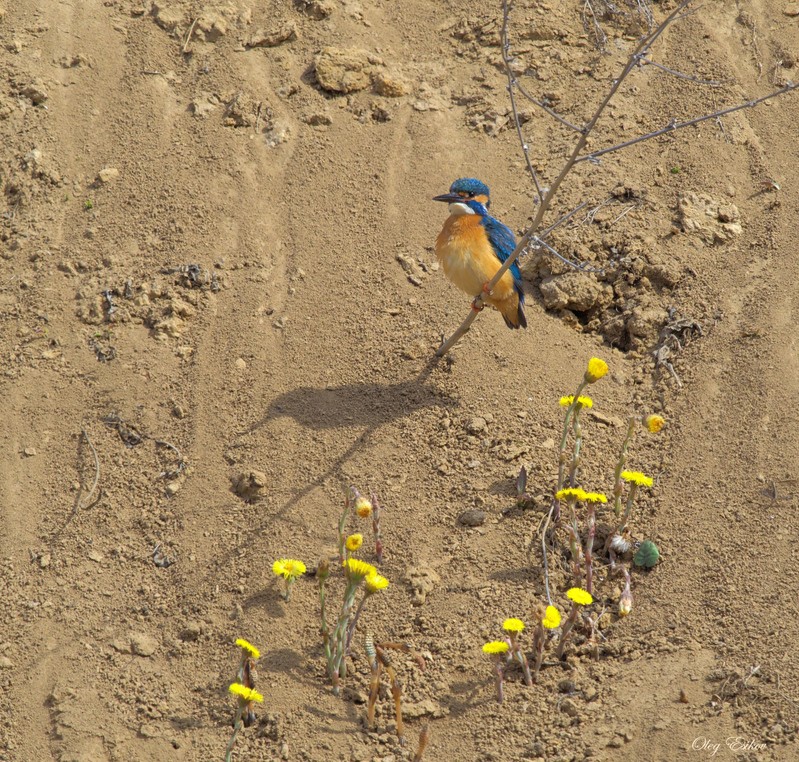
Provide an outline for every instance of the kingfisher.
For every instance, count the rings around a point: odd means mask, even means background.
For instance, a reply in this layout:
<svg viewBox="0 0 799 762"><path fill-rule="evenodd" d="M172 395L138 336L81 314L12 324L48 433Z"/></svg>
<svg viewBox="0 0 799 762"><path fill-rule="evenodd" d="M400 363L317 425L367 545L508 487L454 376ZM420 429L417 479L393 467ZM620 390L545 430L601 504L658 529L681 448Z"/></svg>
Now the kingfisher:
<svg viewBox="0 0 799 762"><path fill-rule="evenodd" d="M516 240L513 232L500 221L489 215L490 191L484 183L474 178L461 178L453 181L448 193L434 197L434 201L448 202L450 214L436 240L436 256L449 280L459 288L476 299L479 294L484 301L500 312L507 326L512 329L527 328L527 323L524 311L524 295L518 262L514 262L490 292L487 285L502 265L516 248Z"/></svg>

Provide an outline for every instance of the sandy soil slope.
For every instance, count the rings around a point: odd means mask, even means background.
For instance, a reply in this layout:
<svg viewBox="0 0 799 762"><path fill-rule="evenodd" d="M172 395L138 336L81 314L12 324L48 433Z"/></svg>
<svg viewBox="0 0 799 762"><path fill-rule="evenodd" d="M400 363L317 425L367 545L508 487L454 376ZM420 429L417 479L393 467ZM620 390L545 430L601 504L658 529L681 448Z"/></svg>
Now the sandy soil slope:
<svg viewBox="0 0 799 762"><path fill-rule="evenodd" d="M549 220L585 201L585 209L552 235L552 245L602 272L577 273L542 253L525 258L528 331L508 331L499 316L486 310L448 360L430 364L435 347L468 314L469 302L439 272L432 246L447 210L430 200L459 176L477 176L492 186L492 212L519 233L533 213L533 190L511 119L499 46L500 4L367 0L180 2L176 0L0 0L0 396L3 418L0 453L0 760L80 762L223 759L235 704L226 689L236 673L238 636L260 646L258 722L240 735L234 760L411 760L422 725L431 726L426 760L559 760L797 759L799 612L797 563L796 319L799 95L794 94L642 144L573 171ZM602 579L593 613L602 615L598 660L580 633L562 665L549 659L534 688L509 671L504 705L498 706L483 642L499 637L505 616L529 618L545 589L537 533L556 479L561 395L572 393L592 355L606 359L612 372L591 390L595 409L585 416L584 478L594 489L612 490L612 468L629 413L661 412L669 421L661 435L636 438L630 464L656 478L636 507L634 535L658 542L664 561L650 572L633 572L634 612L617 617L620 582ZM625 83L590 142L592 150L774 90L798 75L799 7L783 0L706 4L666 32L652 60L719 85L703 86L645 65ZM270 566L278 557L300 557L311 567L336 554L336 525L348 483L381 496L387 589L366 606L342 697L333 696L325 673L315 579L307 574L285 603ZM628 18L605 18L605 52L583 24L584 3L518 1L512 16L513 62L525 87L573 122L583 124L636 43ZM361 638L369 630L381 641L407 642L424 657L424 671L403 654L393 658L404 688L408 744L398 745L388 692L380 697L376 729L363 725L369 672ZM544 182L552 182L575 135L537 108L522 104L525 137ZM567 568L561 542L551 556L553 597L564 610ZM255 470L260 486L249 503L232 489L237 478ZM531 502L519 508L513 483L522 465L529 471ZM674 375L652 357L667 335ZM411 581L426 572L432 587L420 598ZM485 512L477 527L459 521L467 509ZM654 3L657 19L674 6Z"/></svg>

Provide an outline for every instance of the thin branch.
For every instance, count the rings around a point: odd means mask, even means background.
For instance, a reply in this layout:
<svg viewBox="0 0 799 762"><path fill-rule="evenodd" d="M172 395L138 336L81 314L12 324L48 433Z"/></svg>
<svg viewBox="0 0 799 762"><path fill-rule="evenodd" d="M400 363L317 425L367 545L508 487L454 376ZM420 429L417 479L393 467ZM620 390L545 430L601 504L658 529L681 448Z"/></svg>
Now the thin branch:
<svg viewBox="0 0 799 762"><path fill-rule="evenodd" d="M539 238L544 239L552 232L567 221L574 215L588 205L588 202L583 202L569 212L560 217L557 221L548 227L540 234Z"/></svg>
<svg viewBox="0 0 799 762"><path fill-rule="evenodd" d="M600 273L605 271L600 268L595 268L584 263L580 263L570 260L559 253L551 246L539 237L535 236L530 240L530 245L532 249L544 248L563 262L577 270L583 272L587 272Z"/></svg>
<svg viewBox="0 0 799 762"><path fill-rule="evenodd" d="M489 293L496 285L508 269L513 265L535 235L542 221L563 181L575 164L587 142L588 137L623 82L636 65L639 57L646 52L672 22L692 0L684 0L652 33L644 37L629 58L622 72L612 84L607 94L597 108L580 135L569 157L558 175L548 189L538 208L531 226L521 238L512 254L508 257L488 284L486 289ZM484 305L483 295L479 294L473 301L473 309L457 330L437 349L436 356L441 357L449 351L469 329ZM503 8L507 9L509 0L503 0Z"/></svg>
<svg viewBox="0 0 799 762"><path fill-rule="evenodd" d="M527 92L518 80L514 79L514 85L526 98L539 107L556 120L565 126L576 132L581 133L585 128L575 125L541 102Z"/></svg>
<svg viewBox="0 0 799 762"><path fill-rule="evenodd" d="M586 161L595 162L600 156L617 151L646 140L711 119L716 119L722 116L741 110L754 107L763 102L799 88L799 83L790 83L784 87L756 99L682 122L671 121L667 126L660 129L619 144L587 154L576 159L575 163Z"/></svg>
<svg viewBox="0 0 799 762"><path fill-rule="evenodd" d="M704 80L692 75L688 75L660 64L645 57L639 59L640 66L648 65L652 66L676 77L702 85L714 87L718 87L731 82L729 81L725 82L716 80Z"/></svg>
<svg viewBox="0 0 799 762"><path fill-rule="evenodd" d="M510 44L508 35L509 3L505 2L503 6L503 24L501 33L502 45L502 55L508 80L508 91L518 138L520 142L527 166L533 181L539 201L543 200L544 195L535 170L529 157L529 147L523 136L514 93L514 76L511 68L509 56Z"/></svg>

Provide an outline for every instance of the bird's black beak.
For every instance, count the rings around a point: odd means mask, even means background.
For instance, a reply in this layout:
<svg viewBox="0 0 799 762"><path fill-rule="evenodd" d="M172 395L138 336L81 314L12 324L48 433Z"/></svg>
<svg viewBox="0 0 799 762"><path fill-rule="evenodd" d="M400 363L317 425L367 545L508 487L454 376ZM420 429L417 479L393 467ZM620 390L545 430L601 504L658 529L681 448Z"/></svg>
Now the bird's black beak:
<svg viewBox="0 0 799 762"><path fill-rule="evenodd" d="M434 197L432 200L449 203L460 202L464 200L461 196L455 193L447 193Z"/></svg>

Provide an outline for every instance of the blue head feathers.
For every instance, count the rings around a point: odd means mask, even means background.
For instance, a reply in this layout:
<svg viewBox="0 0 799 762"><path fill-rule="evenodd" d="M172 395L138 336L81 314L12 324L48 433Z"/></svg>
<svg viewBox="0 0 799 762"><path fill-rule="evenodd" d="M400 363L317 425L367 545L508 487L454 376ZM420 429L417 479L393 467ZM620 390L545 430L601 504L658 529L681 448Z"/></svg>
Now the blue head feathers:
<svg viewBox="0 0 799 762"><path fill-rule="evenodd" d="M466 194L466 198L485 197L484 206L488 207L490 204L489 198L490 194L489 187L479 180L474 178L460 178L453 182L450 188L450 193L457 194Z"/></svg>

